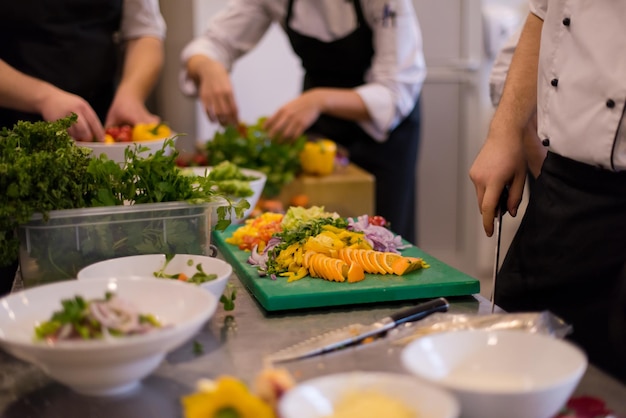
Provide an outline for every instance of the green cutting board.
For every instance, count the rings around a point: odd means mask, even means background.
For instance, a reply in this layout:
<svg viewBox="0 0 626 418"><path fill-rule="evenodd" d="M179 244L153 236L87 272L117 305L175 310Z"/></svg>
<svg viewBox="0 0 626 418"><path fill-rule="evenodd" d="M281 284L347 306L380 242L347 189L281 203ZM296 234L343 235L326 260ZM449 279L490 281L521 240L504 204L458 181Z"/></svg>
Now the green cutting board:
<svg viewBox="0 0 626 418"><path fill-rule="evenodd" d="M402 276L367 274L365 280L356 283L332 282L317 278L306 277L300 280L288 283L286 277L279 277L275 280L258 276L257 268L246 263L250 253L239 249L225 241L241 225L232 225L222 232L213 231L214 242L224 257L231 265L244 285L266 310L275 311L380 302L396 301L427 298L467 295L479 293L480 285L479 281L430 256L415 246L402 250L402 255L422 258L429 264L430 268L418 270Z"/></svg>

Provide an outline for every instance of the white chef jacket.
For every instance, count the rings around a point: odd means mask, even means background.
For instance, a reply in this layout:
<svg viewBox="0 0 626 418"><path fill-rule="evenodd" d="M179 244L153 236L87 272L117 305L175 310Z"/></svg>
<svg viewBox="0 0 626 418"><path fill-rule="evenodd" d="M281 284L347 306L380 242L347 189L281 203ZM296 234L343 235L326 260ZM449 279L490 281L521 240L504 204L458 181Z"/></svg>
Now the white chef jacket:
<svg viewBox="0 0 626 418"><path fill-rule="evenodd" d="M490 98L493 106L497 107L503 94L504 86L513 55L520 37L522 28L521 27L509 37L495 58L489 78L489 86Z"/></svg>
<svg viewBox="0 0 626 418"><path fill-rule="evenodd" d="M626 133L623 127L626 95L626 1L594 0L530 0L530 11L544 21L540 49L538 85L538 134L550 150L560 155L592 165L611 170L626 170Z"/></svg>
<svg viewBox="0 0 626 418"><path fill-rule="evenodd" d="M120 38L124 41L146 36L153 37L163 40L166 34L166 23L161 13L158 0L123 0L122 19L119 34Z"/></svg>
<svg viewBox="0 0 626 418"><path fill-rule="evenodd" d="M365 73L365 83L355 89L365 104L373 120L359 124L372 137L381 142L387 139L389 132L399 124L413 109L419 96L426 73L420 29L411 0L360 0L365 18L373 32L374 55L371 68ZM255 46L273 22L277 22L284 29L288 0L230 0L225 8L211 19L204 33L186 46L181 55L183 67L180 79L182 92L189 95L197 94L196 88L185 70L185 64L190 57L197 54L206 55L220 62L230 71L236 60ZM326 42L345 37L356 29L357 17L352 2L337 0L295 0L293 6L293 12L290 27L300 33Z"/></svg>

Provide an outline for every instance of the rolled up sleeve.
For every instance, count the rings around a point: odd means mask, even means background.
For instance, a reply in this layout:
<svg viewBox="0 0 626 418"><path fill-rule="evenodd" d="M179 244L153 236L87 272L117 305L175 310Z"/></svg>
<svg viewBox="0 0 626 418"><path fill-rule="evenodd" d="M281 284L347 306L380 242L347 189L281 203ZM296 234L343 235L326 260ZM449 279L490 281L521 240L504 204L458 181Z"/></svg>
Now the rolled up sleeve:
<svg viewBox="0 0 626 418"><path fill-rule="evenodd" d="M161 40L165 39L166 33L166 24L160 10L158 0L124 0L123 5L122 21L120 27L120 38L124 41L145 37L153 37Z"/></svg>
<svg viewBox="0 0 626 418"><path fill-rule="evenodd" d="M426 67L423 54L421 31L410 0L403 0L394 2L396 8L394 18L385 21L379 17L388 1L373 0L368 3L368 22L373 27L374 56L371 69L366 73L365 84L356 89L367 107L371 120L364 122L360 122L360 126L377 141L384 142L392 130L413 110L419 97L426 74Z"/></svg>

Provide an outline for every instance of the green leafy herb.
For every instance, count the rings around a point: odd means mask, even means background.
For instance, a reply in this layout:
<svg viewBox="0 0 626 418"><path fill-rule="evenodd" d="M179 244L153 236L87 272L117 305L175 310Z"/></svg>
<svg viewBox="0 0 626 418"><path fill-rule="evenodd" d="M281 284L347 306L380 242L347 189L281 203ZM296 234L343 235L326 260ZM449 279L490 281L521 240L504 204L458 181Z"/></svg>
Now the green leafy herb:
<svg viewBox="0 0 626 418"><path fill-rule="evenodd" d="M196 340L194 340L193 343L193 353L196 355L200 355L204 353L204 348L202 344Z"/></svg>
<svg viewBox="0 0 626 418"><path fill-rule="evenodd" d="M279 194L283 186L292 181L301 168L299 157L306 141L306 136L301 136L292 143L281 143L269 137L263 126L264 118L260 118L255 125L244 127L227 126L222 132L217 132L211 140L207 141L206 146L209 164L214 166L225 161L229 161L237 166L247 168L259 170L267 175L267 180L263 193L264 197L273 197Z"/></svg>
<svg viewBox="0 0 626 418"><path fill-rule="evenodd" d="M217 278L217 274L211 273L207 273L204 271L201 263L196 264L196 272L190 277L186 279L187 282L196 284L200 284L205 282L214 280ZM171 274L165 273L164 269L165 270L172 258L166 259L164 265L157 271L153 272L153 275L158 278L180 279L182 272ZM192 266L194 261L190 258L187 262L187 266Z"/></svg>
<svg viewBox="0 0 626 418"><path fill-rule="evenodd" d="M224 292L220 298L220 301L223 305L223 309L226 311L230 311L234 310L237 291L236 287L230 283L228 283L226 288Z"/></svg>
<svg viewBox="0 0 626 418"><path fill-rule="evenodd" d="M198 223L197 217L205 211L198 203L213 202L223 197L207 184L201 185L191 177L183 175L176 164L177 151L169 154L165 151L174 148L173 140L166 141L162 149L147 157L139 156L145 147L138 145L125 149L125 163L119 164L102 156L92 156L89 149L77 146L66 130L76 122L78 116L74 115L52 122L19 122L11 129L4 128L0 133L0 266L8 265L18 258L19 240L15 233L19 226L30 222L33 215L39 213L43 215L41 226L45 226L50 211L57 210L119 205L186 201L191 204L189 209L182 209L180 215L170 219L171 215L180 213L165 210L150 215L150 219L139 219L143 214L125 214L124 222L119 222L119 217L100 216L97 222L88 222L74 228L53 228L49 231L39 230L31 238L29 255L40 271L45 272L47 281L73 277L80 268L97 261L118 256L152 253L185 253L202 254L205 243L201 241L204 225ZM230 224L231 210L218 211L217 229L223 229ZM243 198L234 209L241 218L248 202ZM81 245L75 245L79 237Z"/></svg>

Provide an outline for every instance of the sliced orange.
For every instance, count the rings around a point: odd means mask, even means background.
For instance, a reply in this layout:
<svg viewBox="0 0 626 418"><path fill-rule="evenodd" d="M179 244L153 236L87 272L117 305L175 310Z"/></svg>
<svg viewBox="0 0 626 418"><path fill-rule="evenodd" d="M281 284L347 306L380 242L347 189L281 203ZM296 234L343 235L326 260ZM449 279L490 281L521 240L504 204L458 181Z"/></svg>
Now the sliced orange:
<svg viewBox="0 0 626 418"><path fill-rule="evenodd" d="M390 252L385 252L384 255L384 259L383 266L387 271L390 274L395 274L392 266L393 266L394 261L401 257L403 257L398 254L397 254Z"/></svg>
<svg viewBox="0 0 626 418"><path fill-rule="evenodd" d="M356 263L353 263L349 265L347 275L347 281L350 283L361 281L365 278L365 274L363 269L360 265Z"/></svg>
<svg viewBox="0 0 626 418"><path fill-rule="evenodd" d="M378 274L384 275L388 273L384 266L384 255L383 253L378 251L374 251L372 254L371 258L372 264L374 264L378 271Z"/></svg>

